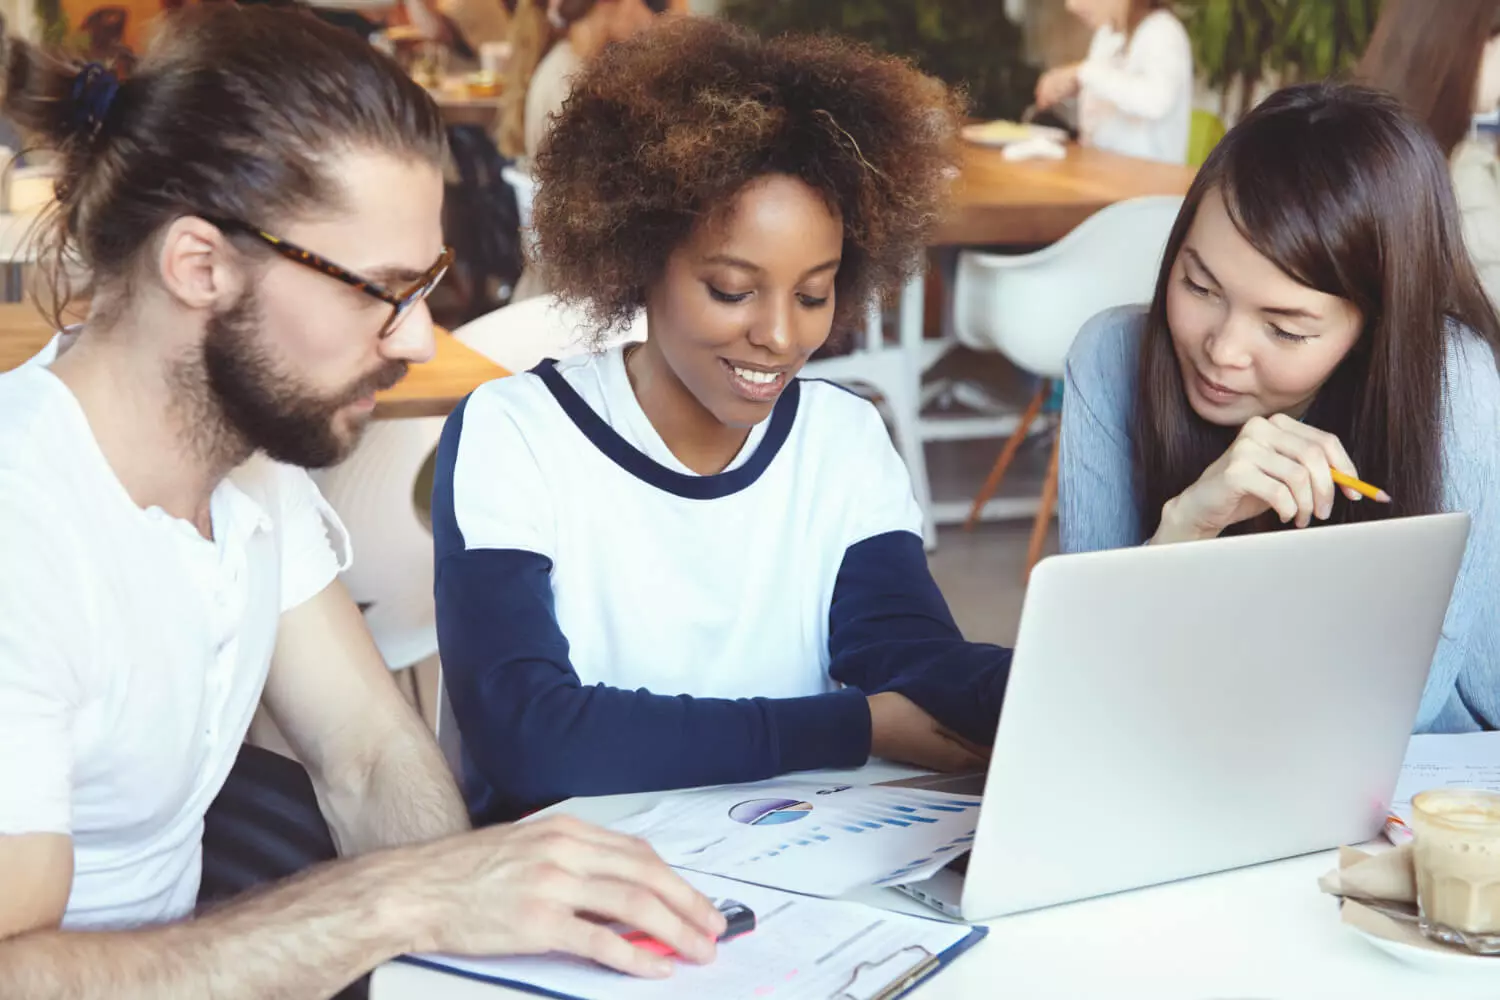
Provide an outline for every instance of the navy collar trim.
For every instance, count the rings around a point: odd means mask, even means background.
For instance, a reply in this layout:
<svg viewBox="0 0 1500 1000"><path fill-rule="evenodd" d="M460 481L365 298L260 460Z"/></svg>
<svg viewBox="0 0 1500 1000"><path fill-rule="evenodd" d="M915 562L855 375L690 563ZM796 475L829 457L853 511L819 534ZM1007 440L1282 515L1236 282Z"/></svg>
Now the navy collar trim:
<svg viewBox="0 0 1500 1000"><path fill-rule="evenodd" d="M533 369L573 423L600 451L628 473L658 489L690 500L712 500L732 495L753 485L770 465L789 436L799 407L800 380L794 379L775 404L767 430L748 461L732 470L708 476L689 475L665 467L629 443L587 404L556 369L557 361L547 358Z"/></svg>

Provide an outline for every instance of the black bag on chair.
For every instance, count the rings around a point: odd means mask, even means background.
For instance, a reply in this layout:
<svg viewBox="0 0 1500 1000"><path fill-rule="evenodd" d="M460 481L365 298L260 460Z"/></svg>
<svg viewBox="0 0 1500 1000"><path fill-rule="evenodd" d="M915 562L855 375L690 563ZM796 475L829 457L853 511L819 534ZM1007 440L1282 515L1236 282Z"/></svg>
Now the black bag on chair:
<svg viewBox="0 0 1500 1000"><path fill-rule="evenodd" d="M443 222L445 239L455 252L453 274L465 322L507 303L524 265L518 205L514 191L501 172L512 162L500 155L489 136L476 125L451 126L448 131L451 155L458 179L447 186Z"/></svg>

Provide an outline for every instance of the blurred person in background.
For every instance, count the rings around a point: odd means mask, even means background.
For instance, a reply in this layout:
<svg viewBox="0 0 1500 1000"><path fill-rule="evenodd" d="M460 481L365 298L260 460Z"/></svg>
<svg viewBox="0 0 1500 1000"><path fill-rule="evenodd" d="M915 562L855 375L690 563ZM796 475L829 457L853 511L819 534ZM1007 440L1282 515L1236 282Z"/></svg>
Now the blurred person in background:
<svg viewBox="0 0 1500 1000"><path fill-rule="evenodd" d="M509 41L511 20L516 8L516 0L403 0L403 9L410 23L427 39L448 46L454 55L465 64L478 65L480 49L485 45Z"/></svg>
<svg viewBox="0 0 1500 1000"><path fill-rule="evenodd" d="M571 90L571 77L609 43L626 39L650 24L653 16L667 10L667 0L519 0L512 22L511 39L513 48L506 87L506 105L501 124L501 149L506 155L531 160L536 154L550 118L559 111Z"/></svg>
<svg viewBox="0 0 1500 1000"><path fill-rule="evenodd" d="M1500 0L1445 0L1441 16L1435 16L1432 4L1423 0L1386 0L1368 49L1357 71L1363 81L1394 94L1429 128L1448 157L1455 194L1462 217L1465 242L1490 300L1500 303L1500 162L1494 133L1482 134L1474 127L1474 116L1494 113L1500 103Z"/></svg>
<svg viewBox="0 0 1500 1000"><path fill-rule="evenodd" d="M512 52L508 66L499 142L501 152L529 164L534 159L553 117L560 112L572 89L573 77L611 42L626 40L651 24L653 17L668 9L668 0L544 0L523 0L519 0L512 23ZM517 302L547 293L550 287L539 261L530 260L516 285L511 300Z"/></svg>
<svg viewBox="0 0 1500 1000"><path fill-rule="evenodd" d="M1067 0L1065 7L1095 31L1085 60L1051 69L1040 78L1035 93L1036 108L1045 112L1076 96L1081 142L1124 155L1174 163L1186 163L1193 91L1193 64L1188 34L1163 0Z"/></svg>

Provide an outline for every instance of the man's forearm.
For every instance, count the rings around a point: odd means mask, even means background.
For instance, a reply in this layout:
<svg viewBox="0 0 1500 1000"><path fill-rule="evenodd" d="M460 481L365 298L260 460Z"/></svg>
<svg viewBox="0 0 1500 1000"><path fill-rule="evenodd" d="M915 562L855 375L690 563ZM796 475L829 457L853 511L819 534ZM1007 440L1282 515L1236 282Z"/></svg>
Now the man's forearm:
<svg viewBox="0 0 1500 1000"><path fill-rule="evenodd" d="M359 780L345 785L343 792L319 788L319 796L342 855L349 856L436 839L469 829L467 809L442 754L414 713L405 729L384 742Z"/></svg>
<svg viewBox="0 0 1500 1000"><path fill-rule="evenodd" d="M8 1000L194 1000L264 1000L271 997L319 1000L330 996L378 964L418 946L420 928L389 917L375 894L393 895L404 861L389 854L323 866L291 881L186 922L147 929L114 932L38 931L0 941L0 993Z"/></svg>

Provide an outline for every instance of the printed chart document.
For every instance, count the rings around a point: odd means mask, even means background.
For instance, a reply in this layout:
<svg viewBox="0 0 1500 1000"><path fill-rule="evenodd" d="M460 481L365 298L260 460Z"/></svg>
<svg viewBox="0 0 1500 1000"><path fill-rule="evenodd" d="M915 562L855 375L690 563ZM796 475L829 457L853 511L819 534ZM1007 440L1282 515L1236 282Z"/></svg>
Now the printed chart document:
<svg viewBox="0 0 1500 1000"><path fill-rule="evenodd" d="M614 829L646 839L666 862L677 867L809 895L837 897L867 886L889 886L923 881L972 847L981 797L898 787L849 785L778 779L763 782L674 793L650 810L613 824Z"/></svg>
<svg viewBox="0 0 1500 1000"><path fill-rule="evenodd" d="M1500 732L1416 735L1411 738L1392 802L1385 830L1388 839L1398 845L1410 841L1411 800L1417 793L1438 787L1462 787L1500 792Z"/></svg>
<svg viewBox="0 0 1500 1000"><path fill-rule="evenodd" d="M731 899L749 906L757 913L757 930L720 946L716 962L706 967L680 963L670 980L639 980L579 959L557 955L495 960L468 960L439 956L413 956L402 960L567 1000L805 1000L885 1000L896 997L961 954L984 936L986 930L883 911L861 904L805 897L686 871L685 878L716 902Z"/></svg>

